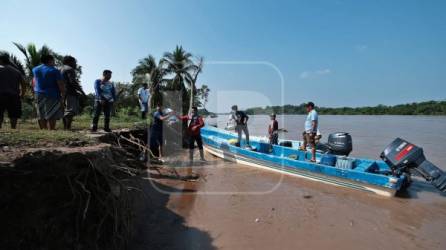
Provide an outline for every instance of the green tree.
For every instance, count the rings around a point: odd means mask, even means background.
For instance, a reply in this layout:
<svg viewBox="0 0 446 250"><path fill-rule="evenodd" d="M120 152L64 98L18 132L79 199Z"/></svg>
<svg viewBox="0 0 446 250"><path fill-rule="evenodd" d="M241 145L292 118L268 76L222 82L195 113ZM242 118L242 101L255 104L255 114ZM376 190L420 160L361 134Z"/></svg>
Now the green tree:
<svg viewBox="0 0 446 250"><path fill-rule="evenodd" d="M162 103L162 98L161 89L169 82L165 77L168 71L161 66L161 61L157 64L155 58L151 55L147 56L149 57L144 58L139 61L137 66L132 70L133 82L135 85L135 95L136 93L136 89L142 86L143 83L148 83L151 95L150 100L150 105L153 109L157 103Z"/></svg>
<svg viewBox="0 0 446 250"><path fill-rule="evenodd" d="M200 100L201 107L206 110L206 105L208 101L210 90L208 86L204 84L204 85L200 86L202 87L198 89L198 93L197 95Z"/></svg>
<svg viewBox="0 0 446 250"><path fill-rule="evenodd" d="M181 46L177 46L173 52L166 52L160 62L165 69L167 74L173 75L173 78L167 83L166 88L168 90L180 91L182 99L182 113L186 115L188 111L189 99L190 95L188 89L191 89L192 87L193 78L191 74L197 70L197 65L194 64L192 60L192 54L185 51Z"/></svg>

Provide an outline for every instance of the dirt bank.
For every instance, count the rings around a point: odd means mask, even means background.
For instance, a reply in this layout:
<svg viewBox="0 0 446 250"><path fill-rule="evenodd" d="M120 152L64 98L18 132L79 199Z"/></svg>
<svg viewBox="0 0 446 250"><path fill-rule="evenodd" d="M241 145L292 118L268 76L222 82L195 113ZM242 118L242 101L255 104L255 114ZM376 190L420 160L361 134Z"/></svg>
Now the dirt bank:
<svg viewBox="0 0 446 250"><path fill-rule="evenodd" d="M144 130L137 131L123 131L111 134L103 134L88 135L88 142L74 140L64 141L47 138L37 144L30 144L25 141L10 140L1 137L0 172L0 220L3 224L0 228L0 245L2 249L131 249L143 238L146 247L157 248L173 241L171 231L192 230L182 224L183 219L166 208L170 195L159 193L153 184L142 178L147 177L146 164L139 160L140 152L136 146L120 140L121 136L128 138L144 137ZM168 171L159 170L155 172L164 176L170 176ZM206 234L202 233L202 239L206 238Z"/></svg>

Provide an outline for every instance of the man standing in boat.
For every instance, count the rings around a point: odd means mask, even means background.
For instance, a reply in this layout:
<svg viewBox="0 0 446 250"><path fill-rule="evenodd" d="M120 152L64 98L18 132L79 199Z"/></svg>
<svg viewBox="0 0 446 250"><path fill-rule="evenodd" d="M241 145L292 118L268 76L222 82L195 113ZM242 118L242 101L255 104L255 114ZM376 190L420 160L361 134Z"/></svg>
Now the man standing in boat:
<svg viewBox="0 0 446 250"><path fill-rule="evenodd" d="M276 114L274 113L270 115L270 117L271 121L268 127L269 141L271 145L277 145L278 143L278 122L276 119Z"/></svg>
<svg viewBox="0 0 446 250"><path fill-rule="evenodd" d="M306 105L306 109L308 113L305 123L305 129L303 135L303 140L304 142L302 148L301 146L301 150L306 151L307 145L309 144L311 148L312 155L311 159L311 163L316 161L316 150L315 139L318 129L318 115L315 109L314 108L314 103L309 101Z"/></svg>
<svg viewBox="0 0 446 250"><path fill-rule="evenodd" d="M232 114L233 120L237 121L236 122L236 125L235 130L237 131L238 135L237 146L240 146L241 141L242 137L242 131L245 135L246 139L246 144L249 145L249 133L247 123L249 118L246 114L245 112L241 111L238 110L238 106L234 105L233 107L232 105Z"/></svg>
<svg viewBox="0 0 446 250"><path fill-rule="evenodd" d="M190 115L181 116L177 116L177 118L183 121L188 121L188 126L187 131L189 146L189 156L190 164L194 163L193 162L193 154L194 146L195 142L196 142L199 149L201 161L205 161L203 148L203 144L200 129L204 126L204 122L202 117L198 114L198 110L197 107L192 107L192 110Z"/></svg>

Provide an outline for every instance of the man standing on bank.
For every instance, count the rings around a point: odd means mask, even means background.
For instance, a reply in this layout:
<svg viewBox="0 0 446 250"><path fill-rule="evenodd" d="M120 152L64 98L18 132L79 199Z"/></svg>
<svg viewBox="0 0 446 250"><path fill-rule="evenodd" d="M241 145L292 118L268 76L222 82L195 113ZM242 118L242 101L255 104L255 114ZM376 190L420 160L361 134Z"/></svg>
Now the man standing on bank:
<svg viewBox="0 0 446 250"><path fill-rule="evenodd" d="M112 76L112 71L108 70L104 70L102 79L97 79L94 84L95 94L94 115L91 129L93 133L97 131L99 118L102 111L104 114L104 132L111 132L110 125L110 119L111 113L113 106L113 104L116 100L116 96L114 84L110 80Z"/></svg>
<svg viewBox="0 0 446 250"><path fill-rule="evenodd" d="M21 109L21 97L23 97L25 93L25 84L23 76L18 70L11 65L9 55L5 53L0 53L0 129L2 126L4 115L4 111L7 110L10 121L11 129L16 129L17 123L17 119L21 117L22 110Z"/></svg>
<svg viewBox="0 0 446 250"><path fill-rule="evenodd" d="M315 137L317 133L318 129L318 115L315 109L314 108L315 106L313 102L308 102L306 105L306 109L308 113L305 123L305 130L303 134L303 138L304 142L303 147L302 145L301 150L306 151L306 150L308 143L311 147L312 156L310 161L312 162L316 162L316 152Z"/></svg>
<svg viewBox="0 0 446 250"><path fill-rule="evenodd" d="M148 84L146 83L144 83L142 87L138 89L138 93L137 91L138 96L138 100L140 105L141 111L141 119L146 119L147 117L148 109L149 105L148 103L150 95L150 92L148 88Z"/></svg>
<svg viewBox="0 0 446 250"><path fill-rule="evenodd" d="M196 142L199 149L201 161L205 161L203 148L203 144L201 134L201 128L205 125L202 117L198 114L198 110L197 107L192 107L192 110L191 115L179 116L177 116L180 120L184 121L188 121L187 136L188 134L189 140L189 157L190 163L192 166L193 160L193 154L194 146L195 142Z"/></svg>
<svg viewBox="0 0 446 250"><path fill-rule="evenodd" d="M32 69L34 77L34 90L37 100L37 108L38 120L40 128L43 129L55 130L57 120L63 118L63 102L65 95L65 88L62 75L59 70L55 68L55 58L51 55L42 55L41 60L42 64Z"/></svg>
<svg viewBox="0 0 446 250"><path fill-rule="evenodd" d="M63 65L61 72L64 80L66 92L65 100L65 110L63 119L64 129L66 130L70 130L73 119L74 116L80 114L80 105L79 100L81 96L86 96L76 76L77 61L74 57L70 56L65 56L62 61Z"/></svg>
<svg viewBox="0 0 446 250"><path fill-rule="evenodd" d="M164 114L162 109L162 105L163 104L159 103L156 108L156 110L153 114L153 120L152 124L150 128L150 141L149 143L153 156L159 158L163 156L163 147L164 143L163 136L163 121L168 119L170 116L170 114Z"/></svg>
<svg viewBox="0 0 446 250"><path fill-rule="evenodd" d="M232 119L236 121L236 125L235 130L236 130L238 134L238 139L237 144L240 148L242 136L242 131L245 135L246 139L246 144L249 145L249 133L247 123L249 119L248 114L247 116L245 112L237 110L239 106L235 105L231 107L232 111Z"/></svg>

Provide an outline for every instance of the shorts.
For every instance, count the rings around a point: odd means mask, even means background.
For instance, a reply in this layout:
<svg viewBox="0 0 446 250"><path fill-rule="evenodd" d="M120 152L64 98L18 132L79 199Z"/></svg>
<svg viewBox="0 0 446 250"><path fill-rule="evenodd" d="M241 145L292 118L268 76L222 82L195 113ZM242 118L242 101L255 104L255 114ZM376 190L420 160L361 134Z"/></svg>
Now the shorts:
<svg viewBox="0 0 446 250"><path fill-rule="evenodd" d="M44 95L37 95L37 114L39 119L42 120L57 120L63 117L63 109L60 100L56 98L51 98Z"/></svg>
<svg viewBox="0 0 446 250"><path fill-rule="evenodd" d="M22 109L20 97L17 95L4 94L0 94L0 118L3 118L5 110L6 111L8 112L8 116L11 120L12 119L20 118L22 114Z"/></svg>
<svg viewBox="0 0 446 250"><path fill-rule="evenodd" d="M304 144L306 141L306 143L314 146L315 144L315 139L316 133L310 133L304 132L303 134Z"/></svg>
<svg viewBox="0 0 446 250"><path fill-rule="evenodd" d="M67 95L65 99L65 108L64 117L73 116L74 116L80 113L80 110L79 97L75 95Z"/></svg>

